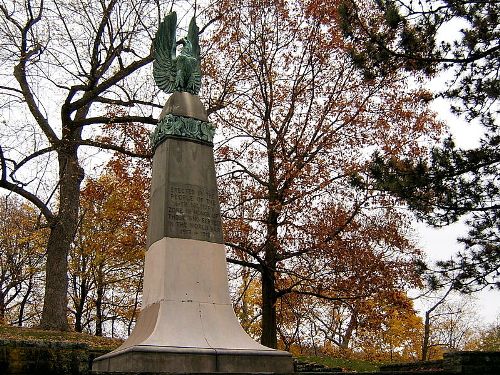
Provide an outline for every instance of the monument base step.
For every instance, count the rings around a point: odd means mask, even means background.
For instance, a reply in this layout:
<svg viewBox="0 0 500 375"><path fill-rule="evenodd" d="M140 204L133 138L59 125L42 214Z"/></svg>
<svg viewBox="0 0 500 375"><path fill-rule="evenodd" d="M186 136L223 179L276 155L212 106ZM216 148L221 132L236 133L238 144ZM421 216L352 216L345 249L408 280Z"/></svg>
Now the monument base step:
<svg viewBox="0 0 500 375"><path fill-rule="evenodd" d="M264 372L256 373L222 373L218 372L212 373L195 373L191 372L187 373L182 373L160 372L96 372L92 371L91 374L94 375L175 375L222 375L220 374L229 375L274 375L275 373ZM298 373L285 373L284 375L298 375ZM330 373L335 375L343 373Z"/></svg>
<svg viewBox="0 0 500 375"><path fill-rule="evenodd" d="M289 353L276 350L249 350L227 349L187 348L141 346L140 345L109 353L93 360L92 373L120 373L183 374L231 373L233 374L254 373L281 374L294 372L293 361Z"/></svg>
<svg viewBox="0 0 500 375"><path fill-rule="evenodd" d="M156 372L91 372L92 375L175 375L222 375L220 374L229 375L277 375L276 373L262 372L221 373L220 372L208 373L196 373L192 372L186 373ZM367 375L456 375L461 373L446 371L382 371L380 372L376 372L364 373ZM291 372L289 373L281 373L278 375L318 375L318 372ZM342 375L353 374L353 372L345 371L347 372L339 372L335 371L333 372L321 372L321 375Z"/></svg>

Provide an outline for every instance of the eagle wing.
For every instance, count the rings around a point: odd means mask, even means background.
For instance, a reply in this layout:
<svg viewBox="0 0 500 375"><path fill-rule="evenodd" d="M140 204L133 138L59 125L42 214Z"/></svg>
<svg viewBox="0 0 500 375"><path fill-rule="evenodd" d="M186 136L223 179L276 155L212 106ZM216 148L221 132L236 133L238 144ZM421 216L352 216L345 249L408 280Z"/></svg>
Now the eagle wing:
<svg viewBox="0 0 500 375"><path fill-rule="evenodd" d="M174 91L176 70L175 62L176 52L176 35L177 17L175 12L173 12L168 14L160 24L153 43L155 59L153 63L153 76L158 87L165 92L170 93Z"/></svg>
<svg viewBox="0 0 500 375"><path fill-rule="evenodd" d="M196 63L191 75L189 79L189 87L191 87L194 94L198 94L201 86L201 70L200 66L201 62L200 52L199 37L199 29L196 23L195 17L193 17L190 22L186 39L191 43L192 51L192 57L196 58Z"/></svg>

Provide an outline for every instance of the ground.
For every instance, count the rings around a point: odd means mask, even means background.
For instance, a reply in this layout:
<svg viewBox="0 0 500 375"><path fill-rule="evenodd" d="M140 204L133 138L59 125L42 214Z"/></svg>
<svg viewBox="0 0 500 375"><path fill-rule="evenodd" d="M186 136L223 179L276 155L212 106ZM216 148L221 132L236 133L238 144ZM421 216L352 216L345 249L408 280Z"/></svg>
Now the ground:
<svg viewBox="0 0 500 375"><path fill-rule="evenodd" d="M114 339L104 337L99 337L91 335L85 333L71 332L51 331L41 330L33 328L16 327L0 325L0 340L13 340L36 341L67 342L65 343L83 343L89 345L90 350L112 350L119 346L124 340Z"/></svg>

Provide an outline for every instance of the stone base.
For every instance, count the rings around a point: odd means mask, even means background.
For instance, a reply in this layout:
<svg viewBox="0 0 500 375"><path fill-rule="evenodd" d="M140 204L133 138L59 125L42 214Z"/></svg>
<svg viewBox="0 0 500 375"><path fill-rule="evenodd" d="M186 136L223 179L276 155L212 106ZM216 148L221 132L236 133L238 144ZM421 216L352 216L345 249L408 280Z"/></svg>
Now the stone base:
<svg viewBox="0 0 500 375"><path fill-rule="evenodd" d="M243 330L235 314L230 301L226 273L225 249L223 244L196 240L164 237L150 246L146 255L143 301L143 306L134 330L128 338L119 348L94 360L92 368L93 372L158 373L287 373L293 372L293 360L289 353L268 348L256 342Z"/></svg>
<svg viewBox="0 0 500 375"><path fill-rule="evenodd" d="M188 348L141 346L133 346L118 352L113 352L95 359L92 366L92 373L111 372L164 373L293 373L293 362L290 354L282 351L269 351L222 349Z"/></svg>

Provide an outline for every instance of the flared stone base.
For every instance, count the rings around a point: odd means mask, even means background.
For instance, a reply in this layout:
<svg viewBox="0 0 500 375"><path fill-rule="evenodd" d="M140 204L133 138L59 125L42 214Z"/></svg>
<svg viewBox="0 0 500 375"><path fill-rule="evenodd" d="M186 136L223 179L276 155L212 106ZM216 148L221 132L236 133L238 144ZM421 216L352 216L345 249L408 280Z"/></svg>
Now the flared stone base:
<svg viewBox="0 0 500 375"><path fill-rule="evenodd" d="M170 238L165 237L151 245L146 255L143 302L144 306L132 334L118 349L94 360L92 368L93 372L180 373L288 373L293 372L293 360L289 353L268 348L256 342L246 334L238 322L230 301L226 273L225 253L223 244L186 239Z"/></svg>
<svg viewBox="0 0 500 375"><path fill-rule="evenodd" d="M136 346L128 348L121 352L112 352L93 361L92 372L140 372L197 373L293 373L293 362L289 353L280 351L264 351L242 350L189 348Z"/></svg>

